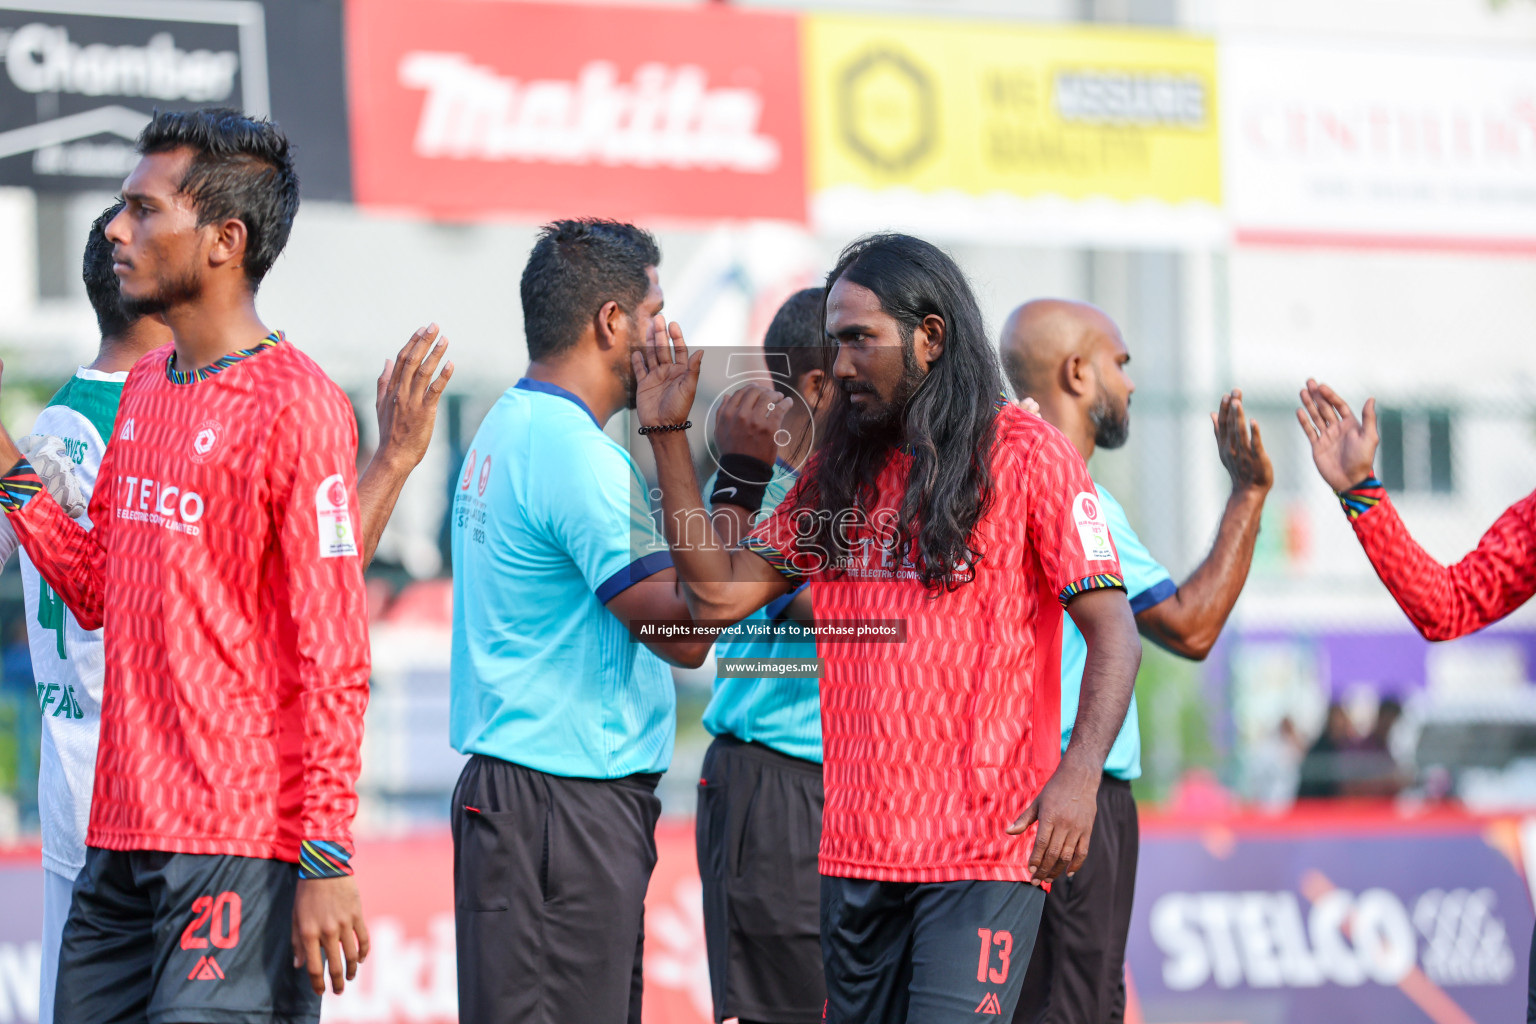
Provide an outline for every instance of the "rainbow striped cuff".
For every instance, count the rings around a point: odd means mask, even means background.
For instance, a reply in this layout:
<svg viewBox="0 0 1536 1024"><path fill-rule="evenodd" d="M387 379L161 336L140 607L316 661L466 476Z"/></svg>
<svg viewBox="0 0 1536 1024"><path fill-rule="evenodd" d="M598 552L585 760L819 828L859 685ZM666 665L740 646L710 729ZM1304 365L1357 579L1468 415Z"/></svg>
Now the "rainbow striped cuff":
<svg viewBox="0 0 1536 1024"><path fill-rule="evenodd" d="M1347 516L1352 522L1378 505L1386 496L1386 491L1380 480L1373 475L1348 489L1337 494L1340 502Z"/></svg>
<svg viewBox="0 0 1536 1024"><path fill-rule="evenodd" d="M1120 576L1112 574L1095 574L1075 581L1063 589L1059 596L1060 603L1065 607L1071 599L1080 594L1090 590L1101 589L1126 589L1124 579Z"/></svg>
<svg viewBox="0 0 1536 1024"><path fill-rule="evenodd" d="M21 511L30 499L43 489L42 480L24 457L14 465L0 480L0 506L6 511Z"/></svg>
<svg viewBox="0 0 1536 1024"><path fill-rule="evenodd" d="M341 877L352 875L353 871L348 862L352 856L339 843L323 840L302 840L301 844L300 857L300 879L317 879Z"/></svg>
<svg viewBox="0 0 1536 1024"><path fill-rule="evenodd" d="M750 535L742 540L742 547L760 556L791 582L798 584L805 578L792 564L790 557L759 537Z"/></svg>

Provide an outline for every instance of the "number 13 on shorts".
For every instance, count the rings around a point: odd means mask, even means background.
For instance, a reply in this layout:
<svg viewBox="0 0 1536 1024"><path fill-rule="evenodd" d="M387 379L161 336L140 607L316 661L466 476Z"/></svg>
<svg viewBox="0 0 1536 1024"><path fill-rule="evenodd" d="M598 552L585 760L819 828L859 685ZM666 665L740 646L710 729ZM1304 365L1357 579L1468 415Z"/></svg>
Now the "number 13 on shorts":
<svg viewBox="0 0 1536 1024"><path fill-rule="evenodd" d="M1005 984L1009 973L1013 943L1013 937L1010 931L980 928L977 933L980 940L980 948L977 973L978 982L999 985Z"/></svg>

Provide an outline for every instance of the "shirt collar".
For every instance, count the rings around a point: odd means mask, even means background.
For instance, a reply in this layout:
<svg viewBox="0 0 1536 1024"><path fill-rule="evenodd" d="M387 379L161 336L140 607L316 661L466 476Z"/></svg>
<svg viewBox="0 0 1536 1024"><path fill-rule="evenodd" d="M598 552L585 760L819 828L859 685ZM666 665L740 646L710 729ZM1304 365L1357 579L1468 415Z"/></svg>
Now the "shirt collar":
<svg viewBox="0 0 1536 1024"><path fill-rule="evenodd" d="M560 397L570 401L576 405L591 418L600 431L602 426L585 402L579 397L570 391L552 383L524 377L513 386L518 389Z"/></svg>

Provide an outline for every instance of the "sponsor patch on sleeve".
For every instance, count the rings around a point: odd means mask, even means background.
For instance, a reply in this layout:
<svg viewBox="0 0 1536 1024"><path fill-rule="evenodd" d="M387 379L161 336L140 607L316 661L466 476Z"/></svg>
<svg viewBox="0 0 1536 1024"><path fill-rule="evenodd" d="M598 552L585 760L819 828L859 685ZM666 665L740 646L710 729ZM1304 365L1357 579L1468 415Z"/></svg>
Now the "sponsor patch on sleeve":
<svg viewBox="0 0 1536 1024"><path fill-rule="evenodd" d="M1079 492L1073 500L1073 516L1085 557L1090 561L1113 560L1115 556L1108 527L1099 498L1087 492Z"/></svg>
<svg viewBox="0 0 1536 1024"><path fill-rule="evenodd" d="M325 558L358 555L345 482L341 474L334 474L321 482L316 492L317 532L320 558Z"/></svg>

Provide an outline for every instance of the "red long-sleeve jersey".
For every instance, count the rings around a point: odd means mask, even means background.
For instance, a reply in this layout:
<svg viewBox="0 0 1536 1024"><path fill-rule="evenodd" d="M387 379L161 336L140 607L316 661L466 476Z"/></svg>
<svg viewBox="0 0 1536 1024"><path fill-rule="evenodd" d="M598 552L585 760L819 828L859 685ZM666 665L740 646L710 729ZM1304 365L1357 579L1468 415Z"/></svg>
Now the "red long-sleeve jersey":
<svg viewBox="0 0 1536 1024"><path fill-rule="evenodd" d="M93 530L82 529L43 491L7 515L35 565L87 629L105 625L105 689L88 845L115 850L139 849L299 860L301 840L335 844L348 856L370 659L360 554L356 536L356 424L349 401L312 361L277 334L194 375L174 370L169 345L143 358L130 373L90 507Z"/></svg>
<svg viewBox="0 0 1536 1024"><path fill-rule="evenodd" d="M1383 490L1375 490L1375 505L1353 519L1354 532L1384 585L1423 636L1434 641L1454 639L1477 630L1510 614L1536 594L1536 492L1508 508L1484 535L1475 549L1451 567L1441 565L1413 539Z"/></svg>

